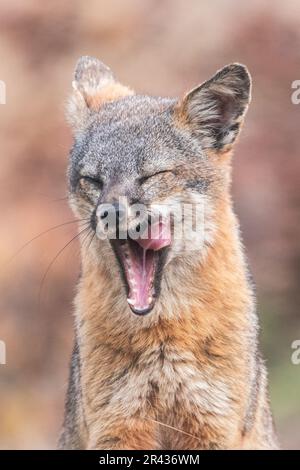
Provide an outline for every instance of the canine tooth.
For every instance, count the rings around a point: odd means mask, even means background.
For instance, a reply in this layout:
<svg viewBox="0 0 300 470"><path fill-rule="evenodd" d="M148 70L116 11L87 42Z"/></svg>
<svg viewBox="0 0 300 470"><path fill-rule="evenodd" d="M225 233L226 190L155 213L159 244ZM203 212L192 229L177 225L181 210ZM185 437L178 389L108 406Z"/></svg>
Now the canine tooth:
<svg viewBox="0 0 300 470"><path fill-rule="evenodd" d="M132 299L128 298L127 297L127 301L130 305L134 305L134 301Z"/></svg>
<svg viewBox="0 0 300 470"><path fill-rule="evenodd" d="M151 304L153 299L153 297L151 296L149 296L148 299L149 304Z"/></svg>

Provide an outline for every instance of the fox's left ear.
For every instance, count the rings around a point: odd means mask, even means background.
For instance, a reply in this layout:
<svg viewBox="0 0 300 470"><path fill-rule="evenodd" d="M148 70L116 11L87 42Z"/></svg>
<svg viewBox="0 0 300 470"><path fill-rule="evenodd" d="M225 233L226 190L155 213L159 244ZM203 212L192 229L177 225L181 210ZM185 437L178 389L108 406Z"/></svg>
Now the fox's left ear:
<svg viewBox="0 0 300 470"><path fill-rule="evenodd" d="M230 149L238 134L250 101L251 93L251 77L246 67L239 64L231 64L218 71L212 78L189 92L177 106L176 111L177 116L181 123L188 126L194 135L200 139L203 148L210 148L217 151Z"/></svg>

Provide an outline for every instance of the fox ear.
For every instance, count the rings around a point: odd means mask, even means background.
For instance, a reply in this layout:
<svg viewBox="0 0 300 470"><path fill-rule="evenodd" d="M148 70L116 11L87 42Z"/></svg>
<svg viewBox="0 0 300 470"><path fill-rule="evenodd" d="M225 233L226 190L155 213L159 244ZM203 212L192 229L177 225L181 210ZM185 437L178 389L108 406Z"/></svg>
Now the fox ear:
<svg viewBox="0 0 300 470"><path fill-rule="evenodd" d="M205 82L188 93L178 105L176 111L181 122L189 126L193 134L201 140L202 147L214 149L218 151L223 150L229 150L234 142L238 134L250 101L251 91L251 78L245 66L238 64L231 64L218 71L211 79Z"/></svg>
<svg viewBox="0 0 300 470"><path fill-rule="evenodd" d="M74 80L72 83L73 88L73 92L68 102L66 115L68 121L75 132L83 130L89 122L89 118L93 113L98 112L104 103L114 101L128 95L132 95L133 91L116 81L110 69L98 59L87 56L83 56L78 61L75 69Z"/></svg>

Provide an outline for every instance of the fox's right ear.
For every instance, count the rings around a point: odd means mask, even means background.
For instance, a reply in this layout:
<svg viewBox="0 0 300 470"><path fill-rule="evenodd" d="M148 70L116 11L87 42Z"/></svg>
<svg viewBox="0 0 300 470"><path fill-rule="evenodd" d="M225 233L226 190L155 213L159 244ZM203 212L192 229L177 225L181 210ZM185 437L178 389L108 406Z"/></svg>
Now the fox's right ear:
<svg viewBox="0 0 300 470"><path fill-rule="evenodd" d="M251 79L248 71L246 67L240 64L235 63L227 66L220 70L210 79L188 93L178 104L176 108L176 114L181 123L187 127L199 140L203 148L210 149L217 151L229 150L232 146L240 130L251 96Z"/></svg>
<svg viewBox="0 0 300 470"><path fill-rule="evenodd" d="M87 56L83 56L78 61L75 69L74 80L72 83L73 91L68 102L66 112L67 119L75 133L79 132L85 129L89 122L91 115L98 112L103 104L107 102L114 101L128 95L132 95L133 91L116 81L110 69L98 59Z"/></svg>

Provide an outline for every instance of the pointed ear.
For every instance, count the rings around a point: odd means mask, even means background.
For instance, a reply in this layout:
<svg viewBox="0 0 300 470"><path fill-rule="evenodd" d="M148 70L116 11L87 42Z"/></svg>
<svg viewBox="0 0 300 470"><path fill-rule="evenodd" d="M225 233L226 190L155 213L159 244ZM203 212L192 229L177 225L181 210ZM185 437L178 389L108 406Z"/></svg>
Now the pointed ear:
<svg viewBox="0 0 300 470"><path fill-rule="evenodd" d="M74 80L72 83L73 88L73 92L68 101L66 113L68 122L76 133L84 129L88 123L91 115L99 111L101 107L104 103L114 101L128 95L132 95L133 91L116 81L110 69L98 59L87 56L83 56L78 61L75 69Z"/></svg>
<svg viewBox="0 0 300 470"><path fill-rule="evenodd" d="M218 151L225 150L229 150L233 144L238 134L250 101L251 91L251 78L245 66L238 64L231 64L218 71L212 78L189 92L177 106L176 111L177 116L181 123L189 127L192 133L199 138L203 148L210 148Z"/></svg>

